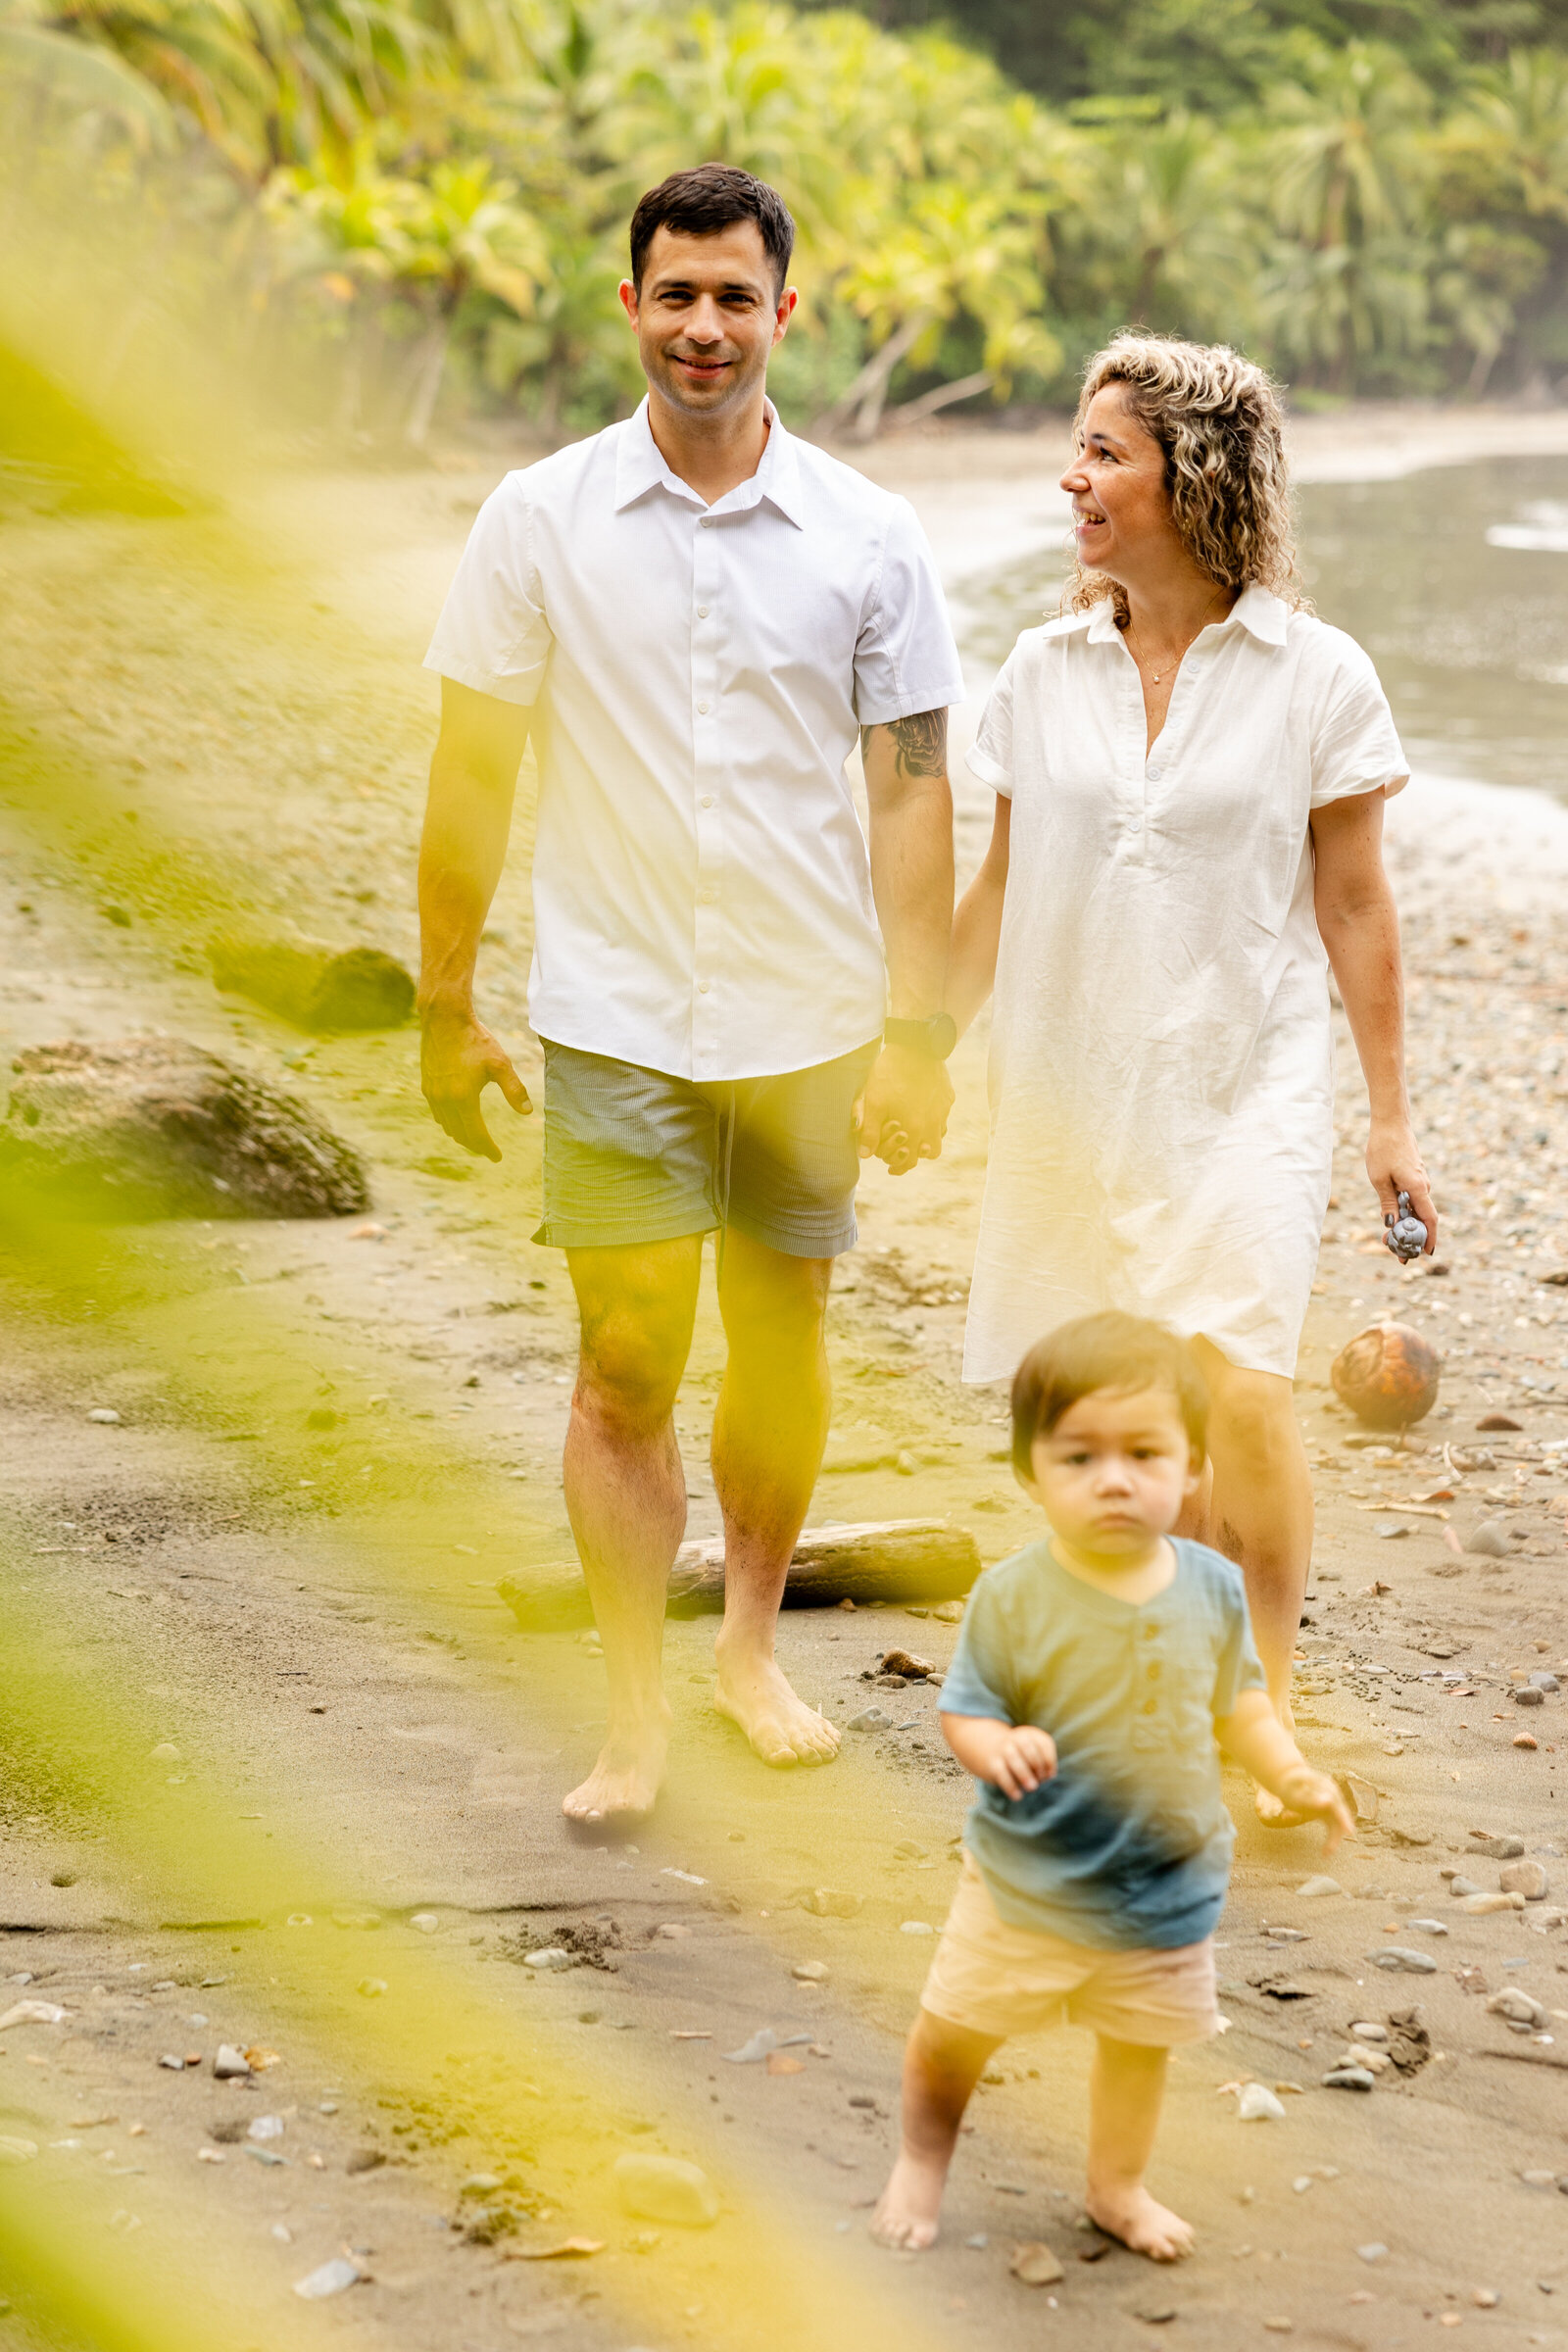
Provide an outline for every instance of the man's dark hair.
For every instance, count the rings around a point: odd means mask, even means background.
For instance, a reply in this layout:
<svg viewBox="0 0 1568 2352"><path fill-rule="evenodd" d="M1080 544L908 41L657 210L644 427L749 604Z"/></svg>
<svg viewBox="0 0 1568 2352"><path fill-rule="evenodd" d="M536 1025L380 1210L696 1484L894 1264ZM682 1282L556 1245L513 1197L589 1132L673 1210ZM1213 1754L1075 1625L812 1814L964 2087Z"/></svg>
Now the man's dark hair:
<svg viewBox="0 0 1568 2352"><path fill-rule="evenodd" d="M640 198L630 224L631 277L640 292L649 248L659 227L695 236L712 236L738 221L752 220L759 227L766 254L773 265L777 293L783 292L794 244L795 222L778 191L745 171L718 164L708 164L674 173Z"/></svg>
<svg viewBox="0 0 1568 2352"><path fill-rule="evenodd" d="M1050 1435L1074 1404L1097 1391L1130 1394L1157 1388L1173 1394L1194 1453L1201 1460L1204 1453L1209 1396L1188 1345L1162 1325L1119 1311L1105 1311L1064 1324L1028 1350L1014 1377L1011 1394L1013 1470L1020 1476L1032 1476L1032 1448L1037 1438Z"/></svg>

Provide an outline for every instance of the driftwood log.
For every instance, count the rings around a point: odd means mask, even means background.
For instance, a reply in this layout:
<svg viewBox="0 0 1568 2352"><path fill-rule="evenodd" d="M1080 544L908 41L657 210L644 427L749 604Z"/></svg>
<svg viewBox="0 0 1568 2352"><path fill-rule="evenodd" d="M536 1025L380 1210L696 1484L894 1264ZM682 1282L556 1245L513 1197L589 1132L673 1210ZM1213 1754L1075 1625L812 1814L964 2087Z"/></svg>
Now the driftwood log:
<svg viewBox="0 0 1568 2352"><path fill-rule="evenodd" d="M377 949L359 947L340 952L319 944L226 934L210 943L209 956L218 989L243 996L305 1030L317 1033L388 1029L404 1025L414 1008L415 981L404 965Z"/></svg>
<svg viewBox="0 0 1568 2352"><path fill-rule="evenodd" d="M936 1603L964 1596L981 1569L973 1536L940 1519L912 1519L804 1531L786 1576L785 1607L826 1607L843 1601ZM574 1563L504 1578L497 1589L525 1631L555 1631L592 1625L592 1610L580 1568ZM668 1614L683 1617L721 1612L724 1602L723 1543L716 1540L684 1544L677 1552L667 1601Z"/></svg>
<svg viewBox="0 0 1568 2352"><path fill-rule="evenodd" d="M12 1061L13 1082L0 1127L0 1180L26 1188L48 1212L114 1222L172 1217L316 1217L361 1213L370 1204L365 1171L357 1154L298 1102L183 1040L146 1036L94 1047L75 1041L24 1050Z"/></svg>

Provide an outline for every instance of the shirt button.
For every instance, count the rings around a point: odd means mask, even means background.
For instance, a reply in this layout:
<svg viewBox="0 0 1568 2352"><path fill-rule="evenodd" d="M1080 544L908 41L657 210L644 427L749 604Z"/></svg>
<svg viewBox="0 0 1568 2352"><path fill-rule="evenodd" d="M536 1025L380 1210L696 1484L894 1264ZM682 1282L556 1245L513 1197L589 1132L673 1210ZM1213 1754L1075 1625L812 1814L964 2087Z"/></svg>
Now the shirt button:
<svg viewBox="0 0 1568 2352"><path fill-rule="evenodd" d="M699 993L706 994L710 992L710 982L706 979L700 979L697 984Z"/></svg>
<svg viewBox="0 0 1568 2352"><path fill-rule="evenodd" d="M710 703L707 699L699 701L697 708L700 714L707 714L710 710Z"/></svg>
<svg viewBox="0 0 1568 2352"><path fill-rule="evenodd" d="M1146 1671L1148 1679L1152 1682L1160 1678L1161 1668L1158 1659L1149 1661Z"/></svg>
<svg viewBox="0 0 1568 2352"><path fill-rule="evenodd" d="M709 616L710 608L706 605L701 605L697 608L698 617L705 618Z"/></svg>
<svg viewBox="0 0 1568 2352"><path fill-rule="evenodd" d="M704 809L711 808L714 805L714 796L710 794L706 794L701 797L700 805Z"/></svg>
<svg viewBox="0 0 1568 2352"><path fill-rule="evenodd" d="M1141 1712L1147 1716L1155 1714L1159 1705L1155 1698L1152 1697L1143 1702Z"/></svg>
<svg viewBox="0 0 1568 2352"><path fill-rule="evenodd" d="M1161 768L1156 765L1148 767L1147 772L1148 781L1156 782L1160 780L1162 772Z"/></svg>
<svg viewBox="0 0 1568 2352"><path fill-rule="evenodd" d="M1141 833L1143 829L1143 820L1140 816L1129 819L1128 826L1128 831L1133 834ZM707 706L703 705L699 707L706 710Z"/></svg>
<svg viewBox="0 0 1568 2352"><path fill-rule="evenodd" d="M1157 1624L1151 1622L1145 1624L1143 1630L1145 1639L1152 1639L1156 1638L1160 1630Z"/></svg>
<svg viewBox="0 0 1568 2352"><path fill-rule="evenodd" d="M706 887L699 892L699 902L706 906L710 906L716 903L718 896L717 890L710 887Z"/></svg>
<svg viewBox="0 0 1568 2352"><path fill-rule="evenodd" d="M708 528L713 527L714 519L711 515L704 515L701 518L701 527Z"/></svg>

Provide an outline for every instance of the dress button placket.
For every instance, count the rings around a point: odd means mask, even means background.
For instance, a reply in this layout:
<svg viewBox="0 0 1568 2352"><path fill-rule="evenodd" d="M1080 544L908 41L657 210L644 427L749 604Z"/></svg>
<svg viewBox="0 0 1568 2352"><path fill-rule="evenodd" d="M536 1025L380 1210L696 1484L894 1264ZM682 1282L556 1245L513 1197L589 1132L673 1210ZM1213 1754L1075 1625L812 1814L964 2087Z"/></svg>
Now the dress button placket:
<svg viewBox="0 0 1568 2352"><path fill-rule="evenodd" d="M700 1081L721 1067L721 991L715 984L720 976L720 868L719 746L721 715L718 662L718 625L711 616L718 603L719 559L724 537L711 515L702 515L694 531L692 662L696 878L693 935L695 949L692 1054L693 1076Z"/></svg>

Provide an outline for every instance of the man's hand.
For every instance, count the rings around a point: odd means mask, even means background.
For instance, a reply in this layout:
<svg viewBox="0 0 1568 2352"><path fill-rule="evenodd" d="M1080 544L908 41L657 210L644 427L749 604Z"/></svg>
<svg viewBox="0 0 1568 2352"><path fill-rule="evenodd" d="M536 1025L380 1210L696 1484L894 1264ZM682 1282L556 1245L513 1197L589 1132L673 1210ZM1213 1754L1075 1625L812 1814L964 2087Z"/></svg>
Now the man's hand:
<svg viewBox="0 0 1568 2352"><path fill-rule="evenodd" d="M437 1123L450 1138L470 1152L498 1162L502 1155L487 1127L479 1104L483 1090L490 1082L498 1085L511 1108L521 1116L532 1112L531 1101L499 1040L471 1014L441 1011L424 1014L421 1048L421 1087Z"/></svg>
<svg viewBox="0 0 1568 2352"><path fill-rule="evenodd" d="M1436 1252L1438 1221L1427 1173L1413 1130L1406 1120L1372 1120L1364 1162L1386 1217L1397 1215L1397 1197L1401 1192L1409 1195L1412 1214L1427 1226L1427 1240L1423 1253L1430 1257Z"/></svg>
<svg viewBox="0 0 1568 2352"><path fill-rule="evenodd" d="M955 1095L945 1063L906 1046L888 1045L881 1051L852 1114L860 1157L883 1156L893 1174L906 1173L918 1160L938 1157Z"/></svg>

